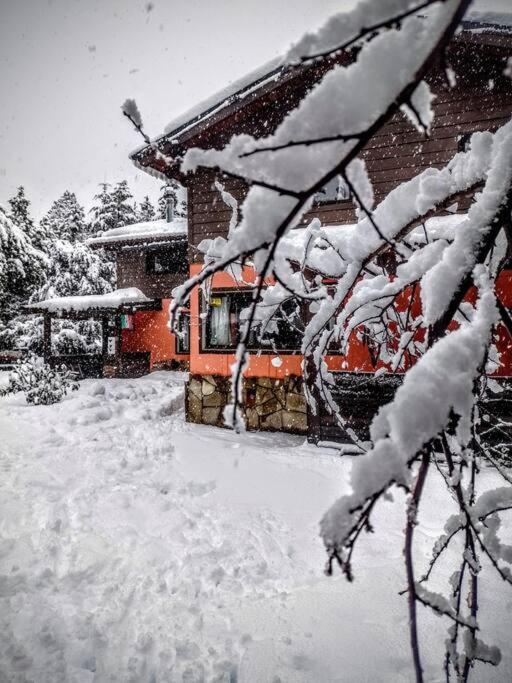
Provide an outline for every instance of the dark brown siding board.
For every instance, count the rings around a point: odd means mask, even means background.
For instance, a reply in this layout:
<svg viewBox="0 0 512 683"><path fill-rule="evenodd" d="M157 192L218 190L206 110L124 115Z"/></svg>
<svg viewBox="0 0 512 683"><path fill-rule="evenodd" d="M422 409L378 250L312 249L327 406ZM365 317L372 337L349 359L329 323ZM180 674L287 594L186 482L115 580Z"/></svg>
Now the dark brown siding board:
<svg viewBox="0 0 512 683"><path fill-rule="evenodd" d="M435 113L431 136L427 138L413 127L401 111L374 137L361 154L374 185L376 201L380 201L401 182L409 180L431 166L441 167L447 164L458 150L458 135L488 130L494 131L510 119L512 112L512 83L500 75L504 67L502 47L485 48L487 53L467 42L458 41L449 49L449 62L458 74L458 86L448 90L443 73L432 73L428 79L435 94L434 107ZM220 148L235 133L247 132L259 137L272 132L286 113L295 106L314 82L314 77L308 77L308 82L302 84L291 81L260 99L251 101L230 120L204 131L205 146ZM189 224L192 260L196 261L202 259L195 246L204 239L227 235L231 212L214 186L215 176L210 170L199 170L190 180ZM301 219L302 226L317 216L324 225L354 222L356 218L354 206L350 203L335 203L315 206ZM248 189L242 181L224 176L221 181L224 187L242 204ZM497 86L489 90L486 82L493 77ZM460 208L467 208L469 200L460 203Z"/></svg>
<svg viewBox="0 0 512 683"><path fill-rule="evenodd" d="M129 249L119 251L117 255L117 288L135 287L139 289L147 296L151 298L169 298L173 288L179 285L186 279L185 275L168 274L156 275L148 275L146 272L146 254L144 250Z"/></svg>

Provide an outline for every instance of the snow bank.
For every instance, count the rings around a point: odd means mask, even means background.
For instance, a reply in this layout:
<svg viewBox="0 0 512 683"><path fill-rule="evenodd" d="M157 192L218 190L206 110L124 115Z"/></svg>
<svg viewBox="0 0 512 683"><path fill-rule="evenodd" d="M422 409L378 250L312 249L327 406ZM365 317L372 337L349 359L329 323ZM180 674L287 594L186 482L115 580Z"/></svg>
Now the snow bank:
<svg viewBox="0 0 512 683"><path fill-rule="evenodd" d="M122 683L218 681L304 683L315 681L378 681L382 683L409 683L413 678L408 642L407 601L399 592L403 587L403 561L400 546L404 521L402 494L374 510L378 533L366 537L358 550L361 569L354 584L323 576L325 553L318 535L318 518L348 480L351 463L285 434L243 434L183 423L183 377L178 373L158 372L137 380L85 380L78 391L56 406L28 407L20 397L0 398L0 521L0 680L45 683ZM505 659L497 670L476 665L474 679L497 683L512 679L511 636L512 616L497 577L484 569L481 627L502 650ZM445 517L456 509L443 487L427 484L424 541L418 545L418 562L428 563L431 537L441 533ZM444 643L438 619L424 611L421 626L426 681L441 680ZM482 492L495 486L497 478L489 471L482 472Z"/></svg>
<svg viewBox="0 0 512 683"><path fill-rule="evenodd" d="M120 306L125 305L148 302L152 301L137 288L128 288L115 290L112 292L100 295L73 296L67 297L57 297L32 304L30 304L30 308L44 310L51 312L62 311L81 311L98 308L116 308Z"/></svg>

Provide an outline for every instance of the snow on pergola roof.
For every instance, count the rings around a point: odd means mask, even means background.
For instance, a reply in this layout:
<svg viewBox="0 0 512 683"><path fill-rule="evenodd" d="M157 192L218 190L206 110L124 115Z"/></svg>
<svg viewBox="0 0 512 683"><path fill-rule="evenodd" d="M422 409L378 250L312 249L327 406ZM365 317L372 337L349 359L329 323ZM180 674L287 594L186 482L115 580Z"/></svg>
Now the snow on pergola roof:
<svg viewBox="0 0 512 683"><path fill-rule="evenodd" d="M114 245L118 243L137 242L146 240L153 241L170 238L176 239L187 236L187 221L184 219L176 219L168 223L165 219L160 219L152 221L133 224L105 231L97 237L87 240L88 246L103 246Z"/></svg>
<svg viewBox="0 0 512 683"><path fill-rule="evenodd" d="M61 297L57 297L30 304L25 307L32 312L47 312L51 313L74 312L82 312L101 309L105 310L118 310L125 307L153 304L154 300L147 297L142 291L137 288L131 288L119 289L109 293L98 295L92 295Z"/></svg>

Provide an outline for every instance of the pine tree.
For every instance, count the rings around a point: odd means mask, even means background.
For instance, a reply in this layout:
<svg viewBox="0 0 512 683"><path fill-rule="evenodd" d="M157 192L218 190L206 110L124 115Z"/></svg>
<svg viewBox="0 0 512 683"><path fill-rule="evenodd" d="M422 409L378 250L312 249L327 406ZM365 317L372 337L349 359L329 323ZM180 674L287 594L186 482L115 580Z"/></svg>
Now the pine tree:
<svg viewBox="0 0 512 683"><path fill-rule="evenodd" d="M24 228L16 224L0 206L0 323L5 324L15 315L36 289L44 282L48 261L44 253L35 248L29 236Z"/></svg>
<svg viewBox="0 0 512 683"><path fill-rule="evenodd" d="M106 183L101 184L102 191L94 196L95 203L91 210L93 216L92 229L93 233L101 232L134 223L137 221L134 204L130 202L133 198L125 179L117 184L113 190L109 191L110 184Z"/></svg>
<svg viewBox="0 0 512 683"><path fill-rule="evenodd" d="M115 276L112 263L102 258L101 252L94 251L83 242L57 239L53 243L51 264L46 281L32 296L33 301L42 300L62 296L77 296L95 294L102 294L112 290Z"/></svg>
<svg viewBox="0 0 512 683"><path fill-rule="evenodd" d="M16 195L9 200L11 210L9 217L15 225L19 227L24 232L31 242L34 247L38 249L42 248L45 236L39 227L35 225L30 213L30 201L26 198L24 186L19 186Z"/></svg>
<svg viewBox="0 0 512 683"><path fill-rule="evenodd" d="M168 197L172 197L174 204L174 209L173 213L175 219L187 218L187 201L185 188L175 181L171 180L169 182L161 187L161 195L158 201L158 218L167 219L167 209Z"/></svg>
<svg viewBox="0 0 512 683"><path fill-rule="evenodd" d="M94 294L102 294L112 290L115 282L115 268L113 263L105 258L101 252L94 251L83 242L56 239L52 242L50 264L46 280L32 295L31 301L35 302L62 296L76 296ZM69 320L55 320L52 326L52 351L58 354L99 353L101 346L101 324L94 320L73 321ZM19 315L0 330L0 348L26 348L37 354L42 354L43 346L43 330L41 317Z"/></svg>
<svg viewBox="0 0 512 683"><path fill-rule="evenodd" d="M93 215L91 227L93 234L111 229L117 227L117 213L115 203L112 194L108 189L111 186L107 183L101 183L101 191L94 196L95 203L89 212Z"/></svg>
<svg viewBox="0 0 512 683"><path fill-rule="evenodd" d="M70 241L83 240L87 234L87 228L84 211L81 205L79 204L75 194L66 190L60 198L55 201L46 215L41 221L41 229L47 240L61 239Z"/></svg>
<svg viewBox="0 0 512 683"><path fill-rule="evenodd" d="M155 209L148 196L146 196L139 206L137 213L137 222L148 222L152 221L156 219L156 213Z"/></svg>
<svg viewBox="0 0 512 683"><path fill-rule="evenodd" d="M113 198L117 213L117 223L116 228L135 223L137 219L133 202L133 196L130 191L126 179L117 184L112 193L112 198Z"/></svg>

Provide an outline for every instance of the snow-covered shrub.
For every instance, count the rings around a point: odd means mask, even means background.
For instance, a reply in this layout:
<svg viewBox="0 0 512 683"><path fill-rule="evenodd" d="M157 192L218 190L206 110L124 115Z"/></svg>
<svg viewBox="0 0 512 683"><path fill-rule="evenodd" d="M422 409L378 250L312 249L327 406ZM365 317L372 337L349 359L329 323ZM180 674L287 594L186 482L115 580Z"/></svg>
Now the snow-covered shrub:
<svg viewBox="0 0 512 683"><path fill-rule="evenodd" d="M10 374L7 386L2 389L2 395L23 392L28 404L35 405L48 405L61 401L69 391L77 390L79 386L68 369L63 364L58 368L52 368L36 356L31 356L26 359L18 362Z"/></svg>
<svg viewBox="0 0 512 683"><path fill-rule="evenodd" d="M97 354L101 352L101 323L95 320L72 321L68 320L53 320L52 325L52 352L56 355ZM43 316L32 316L21 315L5 324L0 324L0 348L5 350L20 349L28 351L39 356L43 354Z"/></svg>

